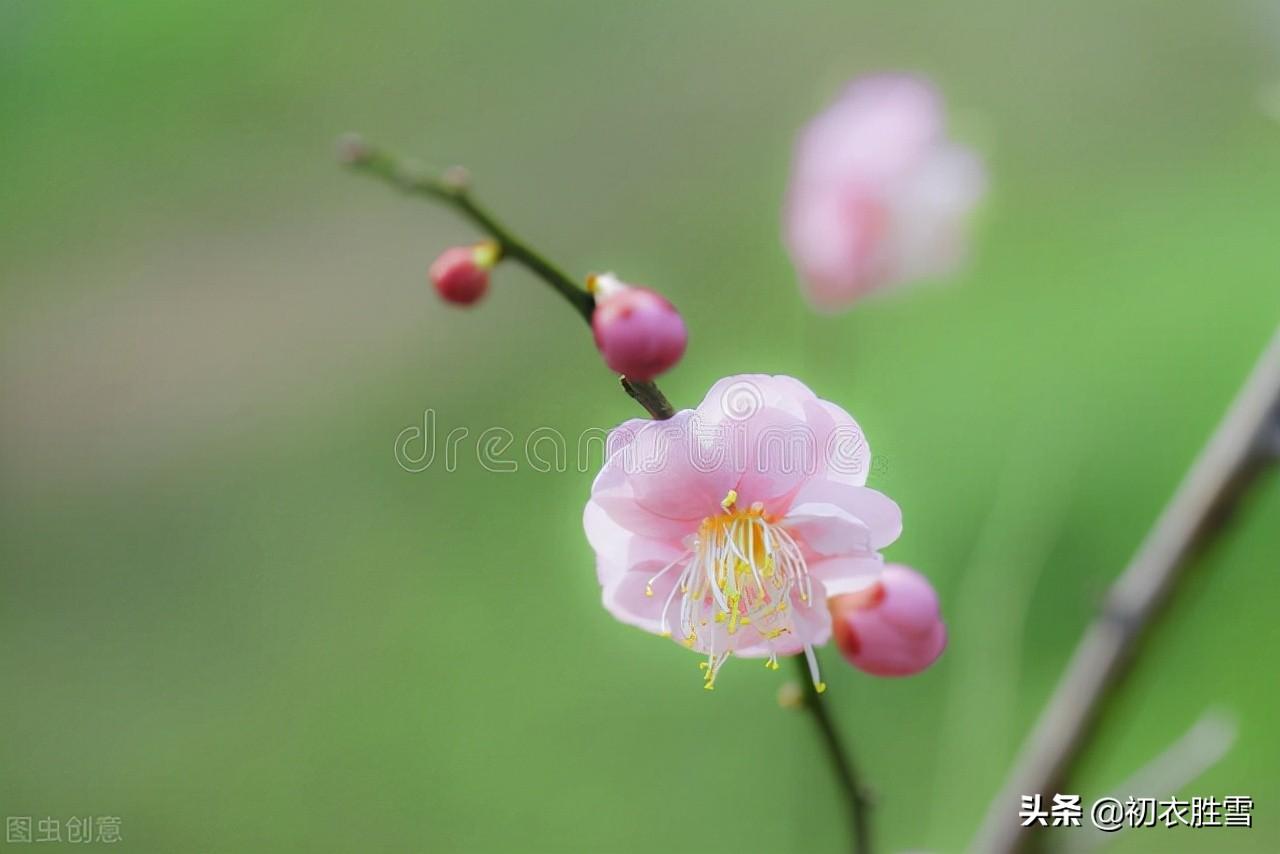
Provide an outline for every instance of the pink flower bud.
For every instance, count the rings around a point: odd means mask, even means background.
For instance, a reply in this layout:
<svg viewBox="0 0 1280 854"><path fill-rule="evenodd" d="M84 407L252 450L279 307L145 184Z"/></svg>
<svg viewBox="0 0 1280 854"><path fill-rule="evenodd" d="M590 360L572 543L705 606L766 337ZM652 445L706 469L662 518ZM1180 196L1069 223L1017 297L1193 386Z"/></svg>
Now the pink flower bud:
<svg viewBox="0 0 1280 854"><path fill-rule="evenodd" d="M886 567L871 585L855 592L832 597L829 604L833 620L833 635L842 654L854 666L873 675L890 677L912 675L925 669L935 661L946 646L947 636L945 625L940 618L937 595L925 577L904 566L891 564Z"/></svg>
<svg viewBox="0 0 1280 854"><path fill-rule="evenodd" d="M650 380L672 368L683 355L687 341L687 331L681 316L668 300L651 289L626 285L610 273L591 278L589 285L596 298L592 324L596 344L609 368L633 380L644 381Z"/></svg>
<svg viewBox="0 0 1280 854"><path fill-rule="evenodd" d="M498 247L490 241L474 245L453 247L444 251L430 266L429 273L438 293L445 301L460 305L469 305L479 300L487 292L489 281L489 271L498 260Z"/></svg>

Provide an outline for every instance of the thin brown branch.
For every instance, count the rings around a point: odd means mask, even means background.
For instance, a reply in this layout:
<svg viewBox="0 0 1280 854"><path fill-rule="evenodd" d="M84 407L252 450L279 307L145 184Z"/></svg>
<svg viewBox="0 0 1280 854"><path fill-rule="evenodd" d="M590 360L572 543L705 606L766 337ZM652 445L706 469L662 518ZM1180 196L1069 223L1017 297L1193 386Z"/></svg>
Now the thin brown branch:
<svg viewBox="0 0 1280 854"><path fill-rule="evenodd" d="M471 195L465 171L457 169L450 170L440 177L434 176L386 152L372 146L357 136L349 135L339 140L339 159L352 169L382 180L400 191L425 198L453 209L483 231L497 243L501 258L520 264L555 290L590 326L595 306L594 298L551 261L503 224ZM670 419L676 412L654 382L631 381L623 377L623 387L655 420Z"/></svg>
<svg viewBox="0 0 1280 854"><path fill-rule="evenodd" d="M1274 439L1280 414L1280 333L1279 329L1216 430L1132 560L1110 589L1103 608L1085 633L1025 745L1004 788L991 805L971 849L982 854L1008 854L1025 850L1032 838L1018 818L1021 795L1053 795L1068 778L1089 740L1103 707L1114 692L1145 633L1166 604L1194 555L1213 540L1259 472L1275 459Z"/></svg>
<svg viewBox="0 0 1280 854"><path fill-rule="evenodd" d="M844 799L851 836L852 854L872 854L872 844L870 820L871 810L871 798L860 777L851 753L844 743L829 713L826 701L813 684L804 655L792 656L796 665L799 682L803 686L805 707L811 714L832 764L832 768Z"/></svg>
<svg viewBox="0 0 1280 854"><path fill-rule="evenodd" d="M675 409L658 387L652 381L633 381L624 376L619 379L625 392L634 399L649 412L651 417L657 420L665 420L674 416Z"/></svg>

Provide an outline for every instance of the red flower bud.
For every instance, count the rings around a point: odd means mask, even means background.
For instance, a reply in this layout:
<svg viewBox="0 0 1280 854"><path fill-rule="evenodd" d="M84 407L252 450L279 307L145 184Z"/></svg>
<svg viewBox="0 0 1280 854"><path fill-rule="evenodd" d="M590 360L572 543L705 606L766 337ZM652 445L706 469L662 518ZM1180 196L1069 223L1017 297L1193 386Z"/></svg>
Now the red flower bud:
<svg viewBox="0 0 1280 854"><path fill-rule="evenodd" d="M923 671L935 661L946 646L947 631L940 617L936 593L925 577L905 566L889 564L870 586L855 592L833 596L828 602L833 621L833 636L843 656L857 668L876 676L907 676Z"/></svg>
<svg viewBox="0 0 1280 854"><path fill-rule="evenodd" d="M498 259L498 248L492 241L473 245L453 247L444 251L430 266L429 275L438 293L445 301L459 305L470 305L484 296L487 291L489 282L489 272Z"/></svg>

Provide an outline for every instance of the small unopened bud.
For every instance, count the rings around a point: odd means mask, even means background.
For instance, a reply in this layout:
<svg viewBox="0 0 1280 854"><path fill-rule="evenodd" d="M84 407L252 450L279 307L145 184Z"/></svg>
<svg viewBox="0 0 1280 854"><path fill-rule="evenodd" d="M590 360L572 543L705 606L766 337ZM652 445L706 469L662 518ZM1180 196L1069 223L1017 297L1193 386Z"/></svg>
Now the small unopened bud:
<svg viewBox="0 0 1280 854"><path fill-rule="evenodd" d="M667 371L681 359L687 343L687 332L683 319L669 301L651 289L626 285L610 273L588 279L588 288L595 295L596 303L592 319L592 326L596 344L606 363L612 370L633 380L648 381Z"/></svg>
<svg viewBox="0 0 1280 854"><path fill-rule="evenodd" d="M368 143L358 133L347 133L339 137L336 146L336 154L339 162L345 165L353 165L363 162L371 156L372 150Z"/></svg>
<svg viewBox="0 0 1280 854"><path fill-rule="evenodd" d="M925 577L904 566L891 564L886 567L872 584L860 590L832 597L828 602L833 621L833 636L843 656L855 667L873 675L890 677L911 675L927 669L939 656L947 644L947 630L940 617L937 595Z"/></svg>
<svg viewBox="0 0 1280 854"><path fill-rule="evenodd" d="M482 298L488 290L489 272L499 259L499 247L490 240L474 245L453 247L444 251L430 266L429 275L438 293L445 301L459 305L470 305Z"/></svg>

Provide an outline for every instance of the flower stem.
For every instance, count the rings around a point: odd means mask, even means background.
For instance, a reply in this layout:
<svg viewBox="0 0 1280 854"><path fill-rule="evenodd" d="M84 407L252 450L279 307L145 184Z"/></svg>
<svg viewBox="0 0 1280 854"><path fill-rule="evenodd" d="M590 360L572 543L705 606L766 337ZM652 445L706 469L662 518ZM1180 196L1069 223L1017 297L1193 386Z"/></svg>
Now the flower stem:
<svg viewBox="0 0 1280 854"><path fill-rule="evenodd" d="M868 791L864 788L851 755L840 736L830 715L823 697L814 686L804 655L792 656L798 671L799 680L805 692L804 705L809 710L822 738L839 786L844 794L848 819L852 835L851 851L855 854L871 854L872 850L870 822L871 800Z"/></svg>
<svg viewBox="0 0 1280 854"><path fill-rule="evenodd" d="M351 168L380 179L408 194L422 196L449 206L478 227L497 243L501 258L508 258L524 267L552 287L590 325L595 304L593 296L575 282L557 266L502 224L470 195L465 174L462 170L451 170L442 177L432 176L383 151L372 147L357 138L346 138L340 144L340 158ZM675 409L652 381L634 381L624 377L620 380L625 391L655 419L664 421L675 414Z"/></svg>

